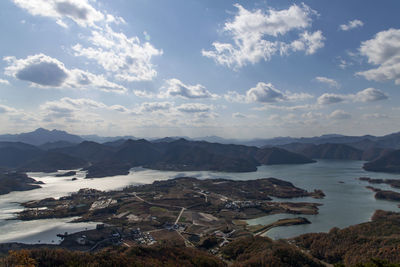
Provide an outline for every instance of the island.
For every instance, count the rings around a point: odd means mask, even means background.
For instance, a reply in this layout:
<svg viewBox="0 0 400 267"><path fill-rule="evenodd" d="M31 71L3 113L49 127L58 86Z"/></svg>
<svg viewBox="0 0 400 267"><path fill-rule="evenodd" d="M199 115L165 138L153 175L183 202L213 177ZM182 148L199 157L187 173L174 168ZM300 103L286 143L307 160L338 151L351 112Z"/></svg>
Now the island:
<svg viewBox="0 0 400 267"><path fill-rule="evenodd" d="M367 177L360 177L359 180L361 181L365 181L370 183L371 184L387 184L394 188L400 188L400 179L375 179Z"/></svg>
<svg viewBox="0 0 400 267"><path fill-rule="evenodd" d="M2 171L1 173L0 171L0 195L9 193L13 191L25 191L40 188L40 184L44 184L41 182L39 182L27 176L25 173L15 172Z"/></svg>
<svg viewBox="0 0 400 267"><path fill-rule="evenodd" d="M122 238L129 244L149 244L173 240L186 246L200 247L211 238L218 241L210 248L217 249L222 242L228 243L233 240L244 235L259 235L274 227L311 223L302 217L286 220L281 220L265 228L247 225L246 220L277 213L302 214L317 214L320 203L300 202L290 202L290 198L311 197L317 199L323 197L323 192L319 190L310 192L295 186L292 183L274 178L265 178L247 181L222 179L210 179L202 180L190 177L184 177L161 181L156 181L151 184L131 186L119 191L104 192L93 189L81 189L76 193L56 199L50 198L22 203L26 210L18 213L18 220L30 220L50 218L62 218L79 216L74 222L99 222L98 229L72 235L62 234L64 240L62 244L67 247L78 247L84 250L90 249L95 250ZM118 238L110 239L115 233ZM272 196L280 200L272 200Z"/></svg>
<svg viewBox="0 0 400 267"><path fill-rule="evenodd" d="M67 172L54 175L57 177L68 177L76 175L77 172L75 171L69 171Z"/></svg>

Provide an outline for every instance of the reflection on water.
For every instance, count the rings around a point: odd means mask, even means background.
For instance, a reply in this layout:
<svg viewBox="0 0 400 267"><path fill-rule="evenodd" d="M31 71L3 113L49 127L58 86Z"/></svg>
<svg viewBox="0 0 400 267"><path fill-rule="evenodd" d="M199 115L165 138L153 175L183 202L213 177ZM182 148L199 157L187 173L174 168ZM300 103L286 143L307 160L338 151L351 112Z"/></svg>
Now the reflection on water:
<svg viewBox="0 0 400 267"><path fill-rule="evenodd" d="M189 176L201 179L216 178L223 178L237 180L250 180L260 178L273 177L289 181L300 187L308 190L321 189L325 192L326 196L322 201L308 198L296 199L289 201L309 201L318 202L324 204L320 208L320 214L304 216L310 220L313 224L273 228L266 234L273 238L286 238L309 232L329 231L332 227L345 227L350 225L368 221L375 210L379 209L399 211L396 203L392 202L375 200L373 193L364 187L368 184L355 179L362 176L368 176L374 178L382 178L399 179L399 175L365 172L361 167L364 162L358 161L321 160L314 164L261 166L257 172L245 173L186 172L157 171L134 167L128 175L93 179L84 179L85 172L78 172L76 176L79 180L71 181L71 177L55 177L55 173L50 174L38 173L31 173L27 175L45 183L42 188L23 192L14 192L0 196L0 242L18 241L23 242L36 242L40 239L42 243L46 242L56 241L56 233L72 232L95 226L87 223L83 225L67 223L72 219L61 219L41 220L30 222L24 222L4 219L13 218L15 212L21 210L21 206L17 203L49 197L60 197L83 188L93 188L101 190L114 190L123 188L127 186L147 183L151 183L156 180L164 180L178 177ZM278 219L298 216L282 214L249 220L249 224L267 224ZM388 185L373 185L376 187L389 189Z"/></svg>

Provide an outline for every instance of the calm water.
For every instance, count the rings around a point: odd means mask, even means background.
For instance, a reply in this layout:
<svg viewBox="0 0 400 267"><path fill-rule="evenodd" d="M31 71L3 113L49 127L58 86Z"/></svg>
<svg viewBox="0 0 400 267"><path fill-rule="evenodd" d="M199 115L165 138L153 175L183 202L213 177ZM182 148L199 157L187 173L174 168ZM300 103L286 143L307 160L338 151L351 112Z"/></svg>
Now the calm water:
<svg viewBox="0 0 400 267"><path fill-rule="evenodd" d="M270 177L274 177L289 181L299 187L309 190L322 189L327 196L321 200L306 198L293 199L288 201L303 201L318 202L322 204L319 215L305 215L313 224L285 227L279 227L271 230L266 234L273 238L287 238L310 232L326 232L335 226L341 228L369 220L374 211L378 209L400 211L396 202L374 200L374 193L364 187L369 184L356 179L364 175L373 178L383 178L400 179L400 175L367 172L361 169L363 162L356 161L321 160L316 163L303 165L287 165L261 166L257 172L247 173L184 172L173 172L157 171L135 168L127 176L118 176L95 179L83 179L85 173L79 172L77 181L71 181L71 177L55 177L55 174L29 173L29 176L45 183L42 188L23 192L13 192L9 194L0 196L0 242L7 242L16 241L30 243L47 243L58 242L57 233L71 232L94 228L96 223L68 223L73 219L54 219L25 222L13 220L14 213L21 210L20 202L42 199L48 197L60 197L83 188L93 188L101 190L113 190L136 184L151 183L156 180L164 180L177 177L188 176L204 179L211 178L226 178L236 180L247 180ZM295 215L280 214L249 220L248 224L268 224L278 219L299 216ZM385 185L372 185L381 188L391 188Z"/></svg>

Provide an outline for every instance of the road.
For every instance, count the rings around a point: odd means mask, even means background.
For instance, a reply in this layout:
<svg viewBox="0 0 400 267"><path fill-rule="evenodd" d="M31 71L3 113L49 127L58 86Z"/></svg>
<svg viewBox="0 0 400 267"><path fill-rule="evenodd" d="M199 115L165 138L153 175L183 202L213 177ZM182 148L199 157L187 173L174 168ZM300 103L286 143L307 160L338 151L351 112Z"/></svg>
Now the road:
<svg viewBox="0 0 400 267"><path fill-rule="evenodd" d="M176 225L179 221L185 209L183 206L175 222Z"/></svg>

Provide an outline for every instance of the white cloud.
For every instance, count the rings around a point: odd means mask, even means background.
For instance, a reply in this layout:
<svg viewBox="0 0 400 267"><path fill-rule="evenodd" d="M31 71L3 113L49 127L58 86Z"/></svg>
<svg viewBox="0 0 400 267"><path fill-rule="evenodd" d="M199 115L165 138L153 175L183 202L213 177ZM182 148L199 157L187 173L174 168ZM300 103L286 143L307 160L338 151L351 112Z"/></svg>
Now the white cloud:
<svg viewBox="0 0 400 267"><path fill-rule="evenodd" d="M266 83L260 82L253 88L249 89L246 93L246 102L257 102L266 104L267 103L273 103L285 101L294 101L292 102L302 101L313 97L312 95L305 93L299 93L283 92L275 88L271 83Z"/></svg>
<svg viewBox="0 0 400 267"><path fill-rule="evenodd" d="M123 18L118 16L116 17L110 14L107 14L106 17L106 22L110 23L114 23L118 25L121 24L126 24L126 22Z"/></svg>
<svg viewBox="0 0 400 267"><path fill-rule="evenodd" d="M160 96L154 93L142 90L134 90L133 92L137 97L148 98L157 98Z"/></svg>
<svg viewBox="0 0 400 267"><path fill-rule="evenodd" d="M74 22L83 27L92 26L97 22L106 19L103 13L97 10L86 0L12 0L15 4L24 9L31 14L35 16L40 15L38 16L49 17L55 19L60 26L67 27L67 25L64 20L67 18L74 21Z"/></svg>
<svg viewBox="0 0 400 267"><path fill-rule="evenodd" d="M372 88L367 88L362 91L358 92L355 96L354 94L354 101L367 102L371 102L388 99L388 95L382 91L378 89Z"/></svg>
<svg viewBox="0 0 400 267"><path fill-rule="evenodd" d="M233 118L242 119L246 118L248 117L244 114L237 112L233 113L232 116Z"/></svg>
<svg viewBox="0 0 400 267"><path fill-rule="evenodd" d="M0 84L7 85L9 85L10 84L8 80L2 79L0 79Z"/></svg>
<svg viewBox="0 0 400 267"><path fill-rule="evenodd" d="M389 117L389 116L385 114L376 113L373 113L369 114L365 114L364 113L363 118L367 120L374 119L380 119L378 120L384 119L388 119Z"/></svg>
<svg viewBox="0 0 400 267"><path fill-rule="evenodd" d="M229 102L244 103L246 102L246 96L244 95L242 95L234 91L228 91L227 94L224 95L225 100Z"/></svg>
<svg viewBox="0 0 400 267"><path fill-rule="evenodd" d="M254 103L256 102L264 104L269 104L286 101L289 102L294 102L301 101L313 98L313 96L309 94L305 93L292 93L287 91L283 92L277 89L270 83L259 82L256 86L248 90L244 96L234 91L230 91L224 95L225 100L230 102L245 103Z"/></svg>
<svg viewBox="0 0 400 267"><path fill-rule="evenodd" d="M313 54L319 49L324 47L324 40L326 39L323 35L321 31L317 31L312 33L305 31L305 32L300 34L299 39L298 39L294 41L289 44L283 43L280 44L280 50L281 54L288 54L290 50L291 51L305 51L307 55L309 55Z"/></svg>
<svg viewBox="0 0 400 267"><path fill-rule="evenodd" d="M256 86L256 87L250 89L246 94L247 100L251 102L270 103L278 102L288 100L287 96L282 92L277 89L270 83L267 84L262 82L259 82Z"/></svg>
<svg viewBox="0 0 400 267"><path fill-rule="evenodd" d="M253 108L256 110L267 110L274 109L288 111L293 111L306 110L310 110L315 109L318 107L315 105L306 104L304 105L286 106L282 105L265 105L262 107Z"/></svg>
<svg viewBox="0 0 400 267"><path fill-rule="evenodd" d="M11 107L4 105L0 104L0 114L8 114L13 113L17 113L19 112L15 109Z"/></svg>
<svg viewBox="0 0 400 267"><path fill-rule="evenodd" d="M396 84L400 84L400 29L390 29L388 30L377 33L373 39L362 42L359 49L361 54L367 57L370 64L377 65L377 68L359 72L355 74L365 77L368 80L381 81L379 82L393 80Z"/></svg>
<svg viewBox="0 0 400 267"><path fill-rule="evenodd" d="M350 119L351 118L351 114L342 110L336 110L334 111L330 114L328 116L329 119L338 120Z"/></svg>
<svg viewBox="0 0 400 267"><path fill-rule="evenodd" d="M141 43L138 37L133 37L129 38L123 33L118 33L113 30L107 25L104 29L94 30L88 40L90 47L85 47L81 44L75 44L72 48L75 52L74 56L82 56L95 61L104 68L104 69L113 73L117 79L128 81L139 81L152 80L157 74L151 61L154 56L158 56L163 54L163 51L157 49L151 44L149 42Z"/></svg>
<svg viewBox="0 0 400 267"><path fill-rule="evenodd" d="M234 68L234 69L242 67L250 63L254 64L263 59L267 61L275 54L279 51L286 53L291 49L294 51L306 50L306 54L313 54L318 49L322 47L324 38L322 32L318 31L310 34L306 31L301 34L299 39L292 44L288 44L278 41L277 38L284 35L293 30L303 30L309 27L312 21L311 16L317 13L305 4L299 6L295 4L284 10L278 10L270 9L266 11L260 10L249 11L239 4L234 4L238 11L233 20L226 22L224 26L223 31L229 34L233 39L233 43L228 43L214 42L212 45L214 49L207 51L202 49L202 55L213 59L219 64ZM274 41L265 38L266 36L276 38Z"/></svg>
<svg viewBox="0 0 400 267"><path fill-rule="evenodd" d="M152 112L163 111L167 111L171 109L173 105L172 103L168 102L145 102L144 104L143 102L140 108L140 111L145 112Z"/></svg>
<svg viewBox="0 0 400 267"><path fill-rule="evenodd" d="M131 112L130 110L125 107L121 105L113 105L108 107L109 109L110 110L117 111L123 113L127 113Z"/></svg>
<svg viewBox="0 0 400 267"><path fill-rule="evenodd" d="M330 78L318 76L318 77L315 78L315 80L321 83L327 84L329 87L334 88L338 88L340 87L339 83L335 80Z"/></svg>
<svg viewBox="0 0 400 267"><path fill-rule="evenodd" d="M179 105L176 109L181 112L186 113L199 113L210 112L213 108L213 106L199 103L184 103L186 104Z"/></svg>
<svg viewBox="0 0 400 267"><path fill-rule="evenodd" d="M372 88L368 88L353 94L349 94L345 95L341 94L334 94L326 93L322 95L317 99L317 103L320 105L326 105L344 102L346 101L355 102L372 102L377 101L384 100L388 99L388 95L382 91L378 89Z"/></svg>
<svg viewBox="0 0 400 267"><path fill-rule="evenodd" d="M61 61L43 54L36 54L23 59L17 59L14 57L5 57L4 60L10 65L5 68L5 74L20 80L31 82L32 85L42 87L65 88L72 88L83 89L91 87L94 87L106 92L125 93L127 88L109 81L101 75L97 75L78 69L67 69Z"/></svg>
<svg viewBox="0 0 400 267"><path fill-rule="evenodd" d="M345 95L335 94L326 93L322 95L317 99L317 103L321 105L326 105L338 103L345 101L347 98L348 100L348 96Z"/></svg>
<svg viewBox="0 0 400 267"><path fill-rule="evenodd" d="M345 69L350 66L354 64L353 63L349 61L347 61L341 57L339 57L337 58L338 62L338 66L342 69Z"/></svg>
<svg viewBox="0 0 400 267"><path fill-rule="evenodd" d="M215 94L210 93L205 87L200 84L192 85L187 85L177 79L170 79L168 80L167 80L160 94L160 97L179 97L187 99L191 99L212 98L216 98L219 97Z"/></svg>
<svg viewBox="0 0 400 267"><path fill-rule="evenodd" d="M101 102L86 98L73 98L65 97L58 100L52 101L47 101L39 106L43 120L48 122L56 120L65 119L77 121L81 121L78 118L84 119L88 114L88 111L94 110L101 111L113 111L123 113L128 113L132 111L120 105L113 105L109 106Z"/></svg>
<svg viewBox="0 0 400 267"><path fill-rule="evenodd" d="M365 24L363 22L357 19L350 21L346 24L343 24L338 27L343 31L347 31L360 27L361 27Z"/></svg>
<svg viewBox="0 0 400 267"><path fill-rule="evenodd" d="M116 79L127 81L138 81L151 80L158 74L150 60L155 56L162 55L162 50L156 49L153 45L148 42L141 43L139 37L127 37L123 32L116 32L110 27L110 23L119 24L126 24L125 20L121 17L111 15L97 10L91 5L96 1L78 0L13 0L18 6L26 10L31 14L37 16L42 16L54 18L58 24L64 27L69 27L66 23L67 18L73 21L82 27L88 27L90 34L89 36L82 35L88 44L78 43L72 47L75 56L81 56L94 61L101 66L108 72L112 73Z"/></svg>

